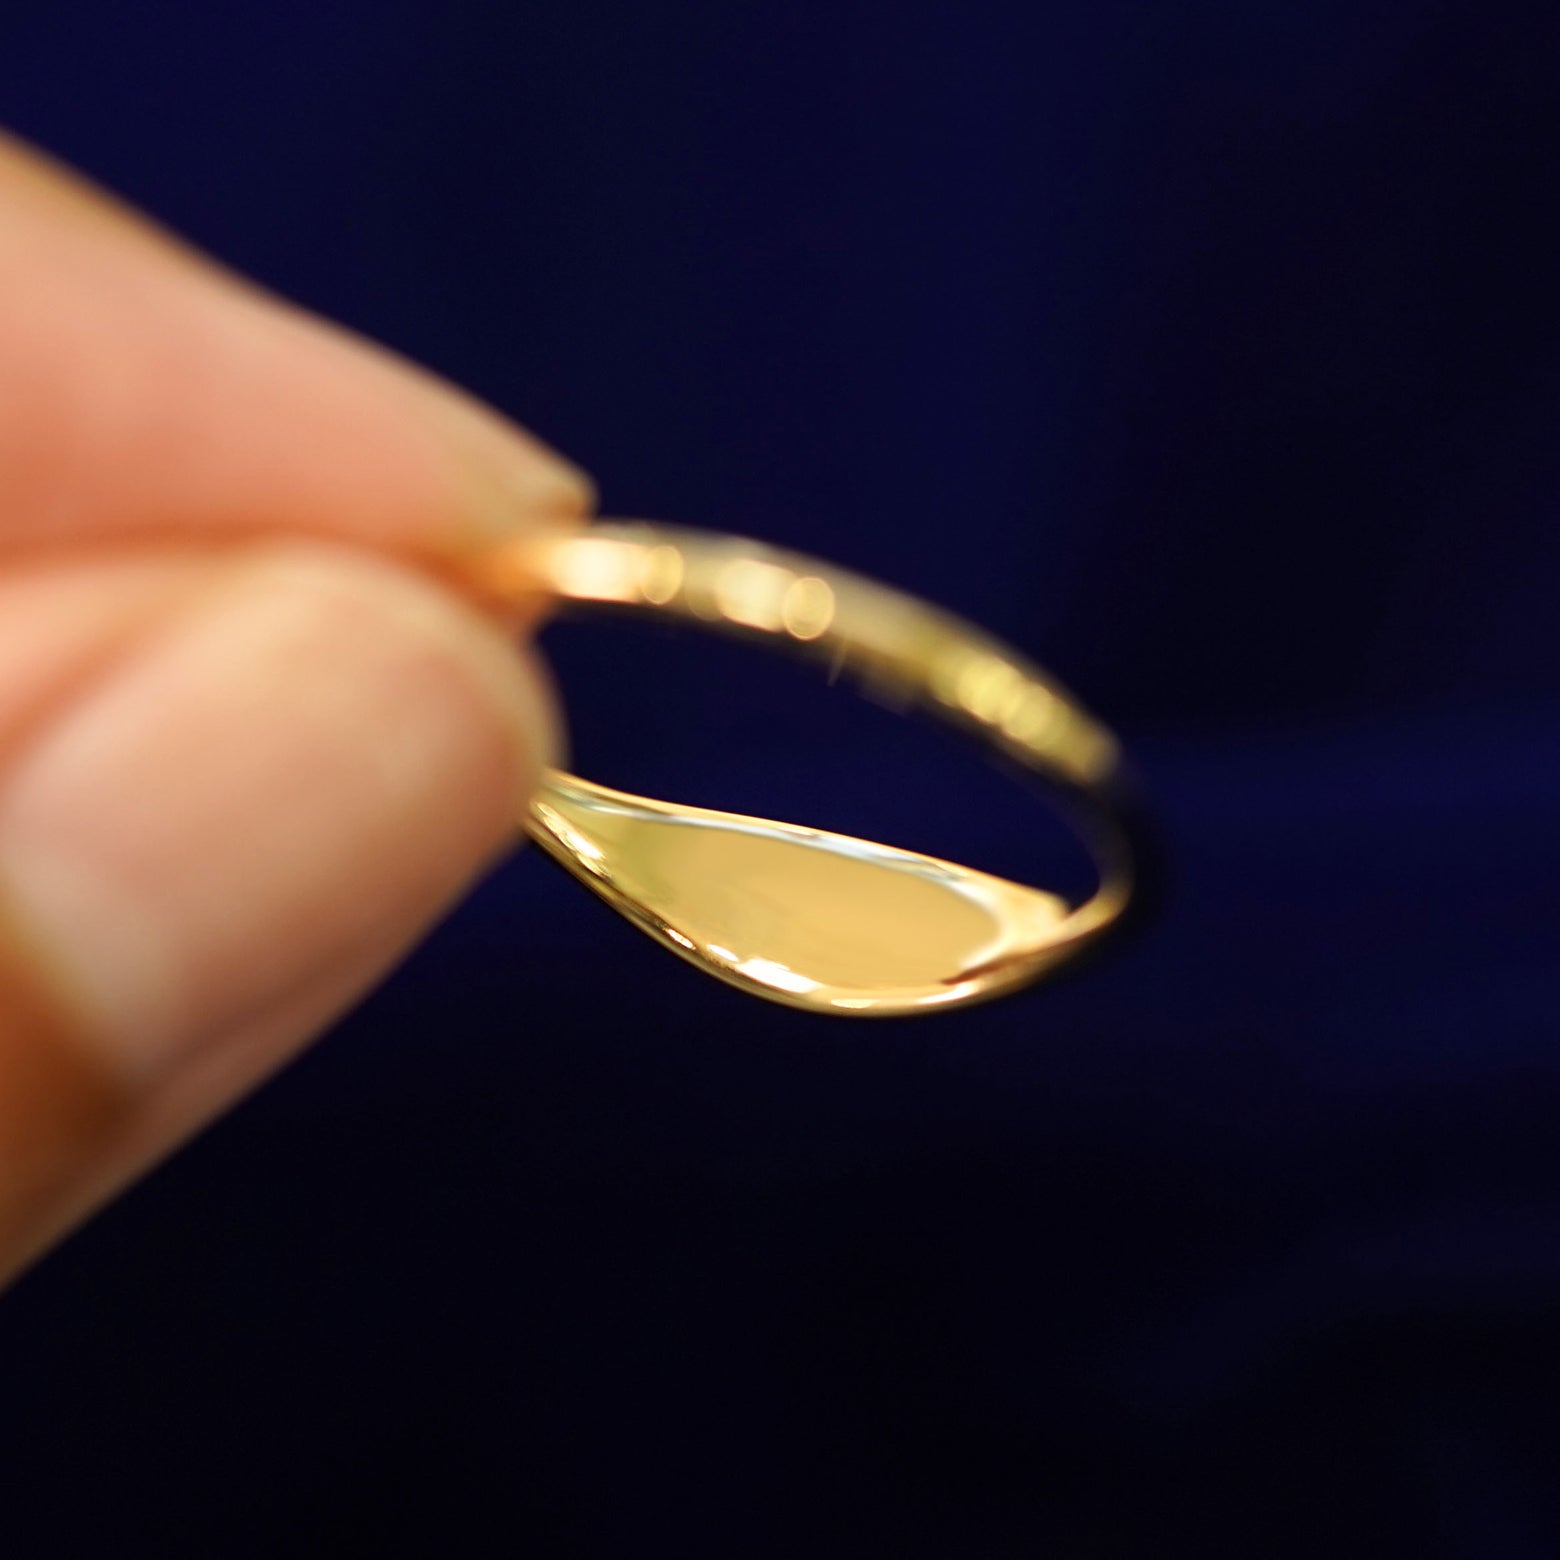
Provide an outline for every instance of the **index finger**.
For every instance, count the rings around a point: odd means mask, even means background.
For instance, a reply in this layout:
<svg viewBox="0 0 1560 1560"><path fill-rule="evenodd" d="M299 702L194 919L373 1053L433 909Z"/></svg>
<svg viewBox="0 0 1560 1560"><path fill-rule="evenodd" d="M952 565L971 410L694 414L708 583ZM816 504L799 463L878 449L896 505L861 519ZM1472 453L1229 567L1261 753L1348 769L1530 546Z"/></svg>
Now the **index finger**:
<svg viewBox="0 0 1560 1560"><path fill-rule="evenodd" d="M291 532L362 543L432 560L458 555L525 526L580 517L591 501L588 480L540 442L453 388L383 350L268 297L41 155L0 134L0 548L73 548L98 540L229 538Z"/></svg>

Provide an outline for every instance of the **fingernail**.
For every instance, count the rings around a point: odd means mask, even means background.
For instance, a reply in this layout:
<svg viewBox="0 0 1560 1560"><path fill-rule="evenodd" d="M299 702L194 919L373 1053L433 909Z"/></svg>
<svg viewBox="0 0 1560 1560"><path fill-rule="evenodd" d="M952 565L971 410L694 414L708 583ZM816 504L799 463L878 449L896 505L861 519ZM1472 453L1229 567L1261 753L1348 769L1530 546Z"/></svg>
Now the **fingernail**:
<svg viewBox="0 0 1560 1560"><path fill-rule="evenodd" d="M0 892L112 1063L138 1082L265 1015L334 967L394 958L517 830L521 807L554 738L545 694L502 637L435 587L384 562L322 547L292 546L248 555L45 732L14 766L0 797Z"/></svg>

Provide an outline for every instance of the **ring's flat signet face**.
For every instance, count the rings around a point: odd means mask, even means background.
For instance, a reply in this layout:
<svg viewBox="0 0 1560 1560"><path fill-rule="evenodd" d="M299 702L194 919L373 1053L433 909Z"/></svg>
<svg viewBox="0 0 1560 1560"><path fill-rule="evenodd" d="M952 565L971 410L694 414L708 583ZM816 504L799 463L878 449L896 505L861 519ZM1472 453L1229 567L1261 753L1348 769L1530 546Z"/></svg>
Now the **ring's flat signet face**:
<svg viewBox="0 0 1560 1560"><path fill-rule="evenodd" d="M1071 944L1081 927L1066 903L1054 895L910 851L807 828L632 796L554 771L532 802L530 830L544 848L644 930L711 974L776 1000L812 1010L886 1016L970 1000L1024 983Z"/></svg>

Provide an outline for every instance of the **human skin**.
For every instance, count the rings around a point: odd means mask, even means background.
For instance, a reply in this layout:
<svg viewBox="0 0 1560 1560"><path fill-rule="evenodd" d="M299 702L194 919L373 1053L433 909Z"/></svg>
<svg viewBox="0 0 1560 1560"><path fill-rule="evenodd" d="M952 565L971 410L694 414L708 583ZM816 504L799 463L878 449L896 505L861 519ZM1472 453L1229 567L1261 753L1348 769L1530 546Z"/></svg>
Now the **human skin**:
<svg viewBox="0 0 1560 1560"><path fill-rule="evenodd" d="M117 1190L271 1072L368 988L515 838L515 820L560 731L544 671L523 644L530 622L497 616L460 587L464 564L510 537L579 523L593 502L587 479L531 436L410 364L260 293L38 153L0 136L0 709L0 1280L15 1272Z"/></svg>

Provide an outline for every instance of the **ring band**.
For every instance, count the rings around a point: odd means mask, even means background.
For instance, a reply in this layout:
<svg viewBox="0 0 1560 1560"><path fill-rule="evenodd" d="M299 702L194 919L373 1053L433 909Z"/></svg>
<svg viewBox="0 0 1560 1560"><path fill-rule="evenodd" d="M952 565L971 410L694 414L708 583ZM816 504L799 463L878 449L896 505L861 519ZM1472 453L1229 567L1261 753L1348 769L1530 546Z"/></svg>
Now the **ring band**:
<svg viewBox="0 0 1560 1560"><path fill-rule="evenodd" d="M796 1006L843 1013L904 1013L967 1002L1026 984L1101 946L1136 907L1146 836L1120 745L1114 735L1048 674L1000 640L907 594L809 557L718 533L640 522L610 521L580 531L508 544L480 564L477 585L511 602L542 592L564 604L666 618L752 639L828 665L892 707L927 712L1043 781L1091 853L1099 879L1094 893L1076 905L1010 883L1006 887L1056 907L1043 924L989 887L1004 881L906 852L792 826L646 801L553 770L532 806L526 827L543 847L664 945L742 989ZM661 906L645 906L656 895L581 850L594 800L625 827L630 813L664 824L675 819L712 828L718 819L747 839L740 862L749 862L759 830L797 850L808 844L852 859L858 877L863 862L918 871L917 883L952 873L943 886L968 898L976 878L1001 919L1023 921L959 964L918 981L888 953L879 980L856 951L833 958L815 940L811 956L828 978L710 936L697 938ZM806 901L767 914L768 936L792 937L789 921L809 913ZM742 882L720 886L725 915L742 899ZM711 870L739 878L747 867L724 862ZM663 861L654 882L670 881Z"/></svg>

